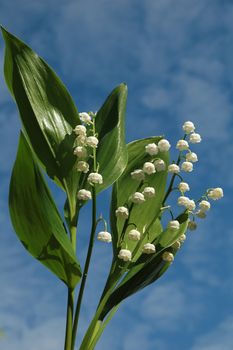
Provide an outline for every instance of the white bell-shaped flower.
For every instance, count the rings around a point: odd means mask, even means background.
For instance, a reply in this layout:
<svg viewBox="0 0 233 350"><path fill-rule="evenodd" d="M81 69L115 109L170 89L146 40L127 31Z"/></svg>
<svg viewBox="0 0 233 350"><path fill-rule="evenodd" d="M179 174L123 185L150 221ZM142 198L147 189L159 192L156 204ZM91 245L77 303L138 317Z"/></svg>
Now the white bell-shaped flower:
<svg viewBox="0 0 233 350"><path fill-rule="evenodd" d="M168 171L169 173L178 174L180 171L180 167L176 164L170 164L168 167Z"/></svg>
<svg viewBox="0 0 233 350"><path fill-rule="evenodd" d="M166 262L172 263L174 260L174 256L171 252L165 251L162 256L162 259Z"/></svg>
<svg viewBox="0 0 233 350"><path fill-rule="evenodd" d="M158 146L154 143L151 143L145 146L145 148L146 153L147 153L152 156L155 155L157 155L159 151L159 150Z"/></svg>
<svg viewBox="0 0 233 350"><path fill-rule="evenodd" d="M154 174L155 172L155 167L153 163L149 162L145 162L143 166L143 172L149 175Z"/></svg>
<svg viewBox="0 0 233 350"><path fill-rule="evenodd" d="M144 197L147 199L151 198L155 196L155 189L152 187L145 187L142 193L143 193Z"/></svg>
<svg viewBox="0 0 233 350"><path fill-rule="evenodd" d="M135 241L139 241L141 236L141 234L138 230L134 229L133 229L129 231L128 236L129 240Z"/></svg>
<svg viewBox="0 0 233 350"><path fill-rule="evenodd" d="M204 200L202 200L199 204L200 207L202 211L208 211L210 209L211 205L208 201Z"/></svg>
<svg viewBox="0 0 233 350"><path fill-rule="evenodd" d="M180 228L180 224L179 221L175 220L173 220L169 222L168 225L168 229L172 230L174 231L179 229Z"/></svg>
<svg viewBox="0 0 233 350"><path fill-rule="evenodd" d="M123 219L127 219L129 216L129 212L128 208L124 207L125 206L121 206L117 208L115 212L116 216L119 218Z"/></svg>
<svg viewBox="0 0 233 350"><path fill-rule="evenodd" d="M188 184L189 183L181 182L180 182L178 186L179 191L183 193L185 193L185 192L190 190L190 188Z"/></svg>
<svg viewBox="0 0 233 350"><path fill-rule="evenodd" d="M103 178L101 174L97 173L90 173L88 176L87 180L89 184L102 184L103 182Z"/></svg>
<svg viewBox="0 0 233 350"><path fill-rule="evenodd" d="M95 136L90 136L86 138L86 143L89 147L96 148L97 148L99 141Z"/></svg>
<svg viewBox="0 0 233 350"><path fill-rule="evenodd" d="M150 243L145 243L147 244L144 244L142 251L143 253L148 254L152 254L156 252L156 248L154 244Z"/></svg>
<svg viewBox="0 0 233 350"><path fill-rule="evenodd" d="M198 161L198 158L196 153L192 152L188 152L186 155L186 161L194 163Z"/></svg>
<svg viewBox="0 0 233 350"><path fill-rule="evenodd" d="M97 238L100 241L110 243L112 241L112 237L110 233L106 231L102 231L98 233Z"/></svg>
<svg viewBox="0 0 233 350"><path fill-rule="evenodd" d="M187 141L182 139L178 141L176 145L176 147L179 151L183 151L188 149L189 147L189 145Z"/></svg>
<svg viewBox="0 0 233 350"><path fill-rule="evenodd" d="M77 196L79 200L85 200L83 201L90 200L92 197L91 192L87 190L83 189L81 189L80 191L79 189Z"/></svg>
<svg viewBox="0 0 233 350"><path fill-rule="evenodd" d="M73 154L79 158L83 158L87 157L87 152L86 148L82 146L79 146L75 148L73 153L75 153Z"/></svg>
<svg viewBox="0 0 233 350"><path fill-rule="evenodd" d="M190 162L186 161L182 163L181 169L186 172L192 172L193 170L193 164Z"/></svg>
<svg viewBox="0 0 233 350"><path fill-rule="evenodd" d="M166 169L166 165L164 161L161 159L156 159L154 162L155 169L157 172L164 171Z"/></svg>
<svg viewBox="0 0 233 350"><path fill-rule="evenodd" d="M224 193L223 195L223 189L221 188L213 188L215 189L211 189L208 193L208 197L213 200L217 200L223 197Z"/></svg>
<svg viewBox="0 0 233 350"><path fill-rule="evenodd" d="M158 147L160 152L167 152L170 148L171 146L168 140L164 139L160 140L158 143Z"/></svg>
<svg viewBox="0 0 233 350"><path fill-rule="evenodd" d="M90 115L86 112L83 112L79 113L79 116L82 122L86 124L91 124L91 120L92 120Z"/></svg>
<svg viewBox="0 0 233 350"><path fill-rule="evenodd" d="M80 172L87 173L89 170L89 164L87 162L83 161L79 161L76 166L77 171Z"/></svg>
<svg viewBox="0 0 233 350"><path fill-rule="evenodd" d="M127 262L127 261L131 261L132 257L132 254L130 250L126 249L122 249L119 251L118 258L120 259Z"/></svg>
<svg viewBox="0 0 233 350"><path fill-rule="evenodd" d="M200 134L196 133L192 133L189 138L189 142L193 144L200 143L202 139L201 138Z"/></svg>
<svg viewBox="0 0 233 350"><path fill-rule="evenodd" d="M130 198L133 203L138 204L145 202L145 199L144 194L143 194L139 192L135 192Z"/></svg>
<svg viewBox="0 0 233 350"><path fill-rule="evenodd" d="M142 169L138 169L134 170L132 173L131 171L131 175L132 179L139 181L141 181L145 179L145 175Z"/></svg>
<svg viewBox="0 0 233 350"><path fill-rule="evenodd" d="M85 126L81 125L77 125L74 130L75 134L78 135L86 136L86 131L87 131Z"/></svg>
<svg viewBox="0 0 233 350"><path fill-rule="evenodd" d="M194 132L195 128L194 124L192 124L194 123L190 121L186 121L183 125L183 129L185 133L186 134L190 134L188 133Z"/></svg>

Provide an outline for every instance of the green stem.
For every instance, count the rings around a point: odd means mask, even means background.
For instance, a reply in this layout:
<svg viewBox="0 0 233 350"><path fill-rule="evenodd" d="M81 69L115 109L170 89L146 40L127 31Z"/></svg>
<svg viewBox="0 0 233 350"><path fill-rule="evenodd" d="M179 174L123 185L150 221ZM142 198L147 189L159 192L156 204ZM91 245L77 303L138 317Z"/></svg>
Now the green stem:
<svg viewBox="0 0 233 350"><path fill-rule="evenodd" d="M92 253L94 243L94 239L96 227L96 192L95 187L93 187L92 192L92 225L87 254L84 268L83 275L80 287L75 314L72 336L72 343L71 350L74 350L75 343L76 339L76 335L77 331L79 318L81 307L82 300L86 282L87 277L89 268L90 261Z"/></svg>
<svg viewBox="0 0 233 350"><path fill-rule="evenodd" d="M177 174L174 173L171 179L171 181L167 191L164 198L162 203L162 207L163 207L169 195L172 191L173 189L173 185L175 178ZM181 158L181 151L178 158L178 159L176 163L178 165L180 164Z"/></svg>
<svg viewBox="0 0 233 350"><path fill-rule="evenodd" d="M72 289L68 288L68 292L67 307L67 311L66 326L66 330L65 341L64 350L69 350L71 349L72 337L73 316L74 304L74 293Z"/></svg>

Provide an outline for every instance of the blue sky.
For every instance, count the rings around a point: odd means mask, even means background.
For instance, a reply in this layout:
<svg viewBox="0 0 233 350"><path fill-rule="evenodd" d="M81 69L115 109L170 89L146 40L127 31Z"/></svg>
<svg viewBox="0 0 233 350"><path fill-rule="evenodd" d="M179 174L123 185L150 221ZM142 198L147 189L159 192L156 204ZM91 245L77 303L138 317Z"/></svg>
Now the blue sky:
<svg viewBox="0 0 233 350"><path fill-rule="evenodd" d="M233 183L233 145L232 141L233 89L233 2L224 0L143 0L119 0L114 2L106 0L67 1L43 0L39 1L19 0L0 0L0 22L9 30L23 39L56 70L69 89L80 111L98 109L112 88L125 81L129 89L127 112L127 140L163 134L170 140L173 146L181 136L181 126L184 121L192 119L203 138L203 143L192 148L200 157L194 172L186 177L192 188L192 197L199 197L207 187L223 187L225 195L222 201L214 203L207 220L201 221L197 231L189 236L175 262L163 278L156 283L124 302L105 332L96 350L135 350L143 348L149 350L185 349L190 350L231 350L233 346L233 299L232 257L233 235L231 219L231 199ZM6 333L0 340L0 350L40 350L57 350L63 348L66 299L66 289L45 268L29 256L18 241L11 227L7 206L8 184L17 146L17 140L20 125L16 108L6 88L1 70L0 79L0 247L0 326ZM96 303L106 276L111 257L111 247L96 243L92 266L81 318L79 340L94 311ZM80 260L84 260L88 228L88 207L85 207L81 220L78 252ZM110 191L101 197L100 209L106 216ZM3 41L0 39L0 65L3 66ZM55 195L61 207L64 196L55 190Z"/></svg>

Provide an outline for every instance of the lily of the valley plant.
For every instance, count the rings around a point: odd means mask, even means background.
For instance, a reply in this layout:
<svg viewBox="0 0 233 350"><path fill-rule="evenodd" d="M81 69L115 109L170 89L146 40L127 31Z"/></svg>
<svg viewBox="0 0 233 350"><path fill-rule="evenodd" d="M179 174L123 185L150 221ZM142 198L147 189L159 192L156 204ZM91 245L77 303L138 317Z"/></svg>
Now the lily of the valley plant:
<svg viewBox="0 0 233 350"><path fill-rule="evenodd" d="M83 295L94 243L99 241L112 245L112 262L106 283L95 313L80 346L80 350L89 350L94 349L104 329L124 299L141 290L161 277L170 266L184 243L187 229L193 230L197 228L196 219L205 218L211 205L209 200L216 200L223 196L222 188L209 188L196 200L187 197L186 192L190 190L189 184L184 181L183 176L193 171L193 164L198 161L198 157L190 148L190 144L201 143L201 137L195 130L194 124L188 121L183 124L184 137L177 142L178 159L175 163L169 160L170 142L161 136L153 136L126 144L124 126L127 89L126 84L121 84L112 91L102 106L96 113L90 112L79 113L68 91L52 69L28 46L2 28L2 32L6 44L4 73L7 85L17 105L22 123L22 130L20 134L17 154L11 178L9 199L10 215L16 234L29 253L47 267L66 285L68 294L65 341L64 350L74 350ZM79 218L83 207L89 200L92 204L91 219L92 223L85 265L81 269L76 252L76 234ZM64 218L58 210L44 177L45 172L64 193L67 199L64 205ZM110 219L98 215L97 200L98 194L113 184L110 208ZM169 206L170 193L177 196L177 207ZM79 231L79 239L88 233ZM166 224L164 218L169 218L168 213L171 217ZM174 211L179 212L178 216L174 216ZM106 225L110 221L110 228Z"/></svg>

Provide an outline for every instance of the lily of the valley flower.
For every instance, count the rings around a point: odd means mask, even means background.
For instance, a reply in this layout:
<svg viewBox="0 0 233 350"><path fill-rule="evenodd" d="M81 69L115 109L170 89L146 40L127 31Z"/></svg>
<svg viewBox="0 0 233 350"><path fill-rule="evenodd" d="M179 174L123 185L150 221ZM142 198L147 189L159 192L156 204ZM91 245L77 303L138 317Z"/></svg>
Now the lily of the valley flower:
<svg viewBox="0 0 233 350"><path fill-rule="evenodd" d="M142 252L146 254L152 254L156 252L156 248L154 244L149 243L145 243L147 244L144 244Z"/></svg>
<svg viewBox="0 0 233 350"><path fill-rule="evenodd" d="M126 249L122 249L119 251L118 258L120 259L127 262L127 261L131 261L132 257L132 254L130 250Z"/></svg>
<svg viewBox="0 0 233 350"><path fill-rule="evenodd" d="M202 211L208 211L209 210L211 206L209 202L205 200L202 200L199 204L200 207Z"/></svg>
<svg viewBox="0 0 233 350"><path fill-rule="evenodd" d="M87 152L86 148L82 146L79 146L75 148L73 153L75 153L73 154L79 158L83 158L87 157Z"/></svg>
<svg viewBox="0 0 233 350"><path fill-rule="evenodd" d="M117 208L115 212L116 216L122 219L127 219L129 216L129 212L128 208L124 207L125 206L121 206Z"/></svg>
<svg viewBox="0 0 233 350"><path fill-rule="evenodd" d="M87 173L89 170L89 164L87 162L83 161L79 161L77 164L76 168L78 172L80 172Z"/></svg>
<svg viewBox="0 0 233 350"><path fill-rule="evenodd" d="M211 189L208 193L208 197L213 200L217 200L223 197L224 193L223 195L223 191L222 188L213 188L215 189Z"/></svg>
<svg viewBox="0 0 233 350"><path fill-rule="evenodd" d="M88 183L92 185L95 184L102 184L103 182L103 178L101 174L94 172L96 173L90 173L88 176L87 181L90 182Z"/></svg>
<svg viewBox="0 0 233 350"><path fill-rule="evenodd" d="M82 190L79 190L77 196L79 200L83 200L86 201L92 199L92 196L90 191L84 189L80 189Z"/></svg>
<svg viewBox="0 0 233 350"><path fill-rule="evenodd" d="M188 184L189 183L181 182L180 182L178 186L179 191L183 193L190 190L190 188Z"/></svg>
<svg viewBox="0 0 233 350"><path fill-rule="evenodd" d="M97 238L100 241L110 243L112 241L112 237L110 233L106 231L102 231L98 233Z"/></svg>
<svg viewBox="0 0 233 350"><path fill-rule="evenodd" d="M191 162L193 163L198 161L198 158L196 153L192 152L188 152L186 155L186 161Z"/></svg>
<svg viewBox="0 0 233 350"><path fill-rule="evenodd" d="M175 220L173 220L169 222L168 225L168 229L172 230L174 231L179 229L180 228L180 224L179 221Z"/></svg>
<svg viewBox="0 0 233 350"><path fill-rule="evenodd" d="M136 180L141 181L145 179L145 175L142 169L138 169L134 170L132 173L131 171L131 175L132 179Z"/></svg>
<svg viewBox="0 0 233 350"><path fill-rule="evenodd" d="M194 124L192 124L194 123L190 121L186 121L183 125L183 129L186 135L187 134L191 134L189 133L194 132L195 128Z"/></svg>
<svg viewBox="0 0 233 350"><path fill-rule="evenodd" d="M91 122L92 120L90 115L86 112L83 112L79 113L80 118L82 122L88 125L92 123Z"/></svg>
<svg viewBox="0 0 233 350"><path fill-rule="evenodd" d="M176 164L170 164L168 167L168 172L171 173L178 174L180 171L180 167Z"/></svg>
<svg viewBox="0 0 233 350"><path fill-rule="evenodd" d="M128 236L129 240L135 241L139 241L141 236L141 234L138 230L134 229L133 229L129 231Z"/></svg>
<svg viewBox="0 0 233 350"><path fill-rule="evenodd" d="M145 187L142 193L146 199L147 199L151 198L155 196L155 189L152 187Z"/></svg>
<svg viewBox="0 0 233 350"><path fill-rule="evenodd" d="M186 172L192 172L193 170L193 164L190 162L186 161L182 163L181 169Z"/></svg>
<svg viewBox="0 0 233 350"><path fill-rule="evenodd" d="M182 139L178 141L176 147L179 151L187 150L189 147L189 145L187 141Z"/></svg>
<svg viewBox="0 0 233 350"><path fill-rule="evenodd" d="M158 143L158 147L160 152L167 152L170 148L171 146L168 140L164 139L160 140Z"/></svg>
<svg viewBox="0 0 233 350"><path fill-rule="evenodd" d="M174 260L174 256L171 252L165 251L162 256L162 259L166 262L172 263Z"/></svg>
<svg viewBox="0 0 233 350"><path fill-rule="evenodd" d="M196 222L192 221L189 221L188 225L188 229L192 231L195 230L196 230L197 226Z"/></svg>
<svg viewBox="0 0 233 350"><path fill-rule="evenodd" d="M157 172L164 171L166 169L166 165L164 161L161 159L156 159L154 162L155 169Z"/></svg>
<svg viewBox="0 0 233 350"><path fill-rule="evenodd" d="M77 135L81 135L85 136L86 134L86 127L82 125L77 125L74 130L75 134Z"/></svg>
<svg viewBox="0 0 233 350"><path fill-rule="evenodd" d="M155 155L157 155L159 151L159 150L158 146L154 143L151 143L145 146L145 148L146 153L147 153L152 156Z"/></svg>
<svg viewBox="0 0 233 350"><path fill-rule="evenodd" d="M90 136L86 138L86 143L89 147L96 148L97 148L99 141L95 136Z"/></svg>
<svg viewBox="0 0 233 350"><path fill-rule="evenodd" d="M194 144L199 143L200 143L202 139L201 138L200 134L196 133L192 133L189 138L189 142Z"/></svg>
<svg viewBox="0 0 233 350"><path fill-rule="evenodd" d="M154 172L155 174L155 167L153 163L149 162L145 162L143 166L143 169L144 173L148 174L149 175L153 174Z"/></svg>
<svg viewBox="0 0 233 350"><path fill-rule="evenodd" d="M144 194L143 194L139 192L135 192L131 197L132 198L130 198L133 203L138 204L145 202L145 199Z"/></svg>

